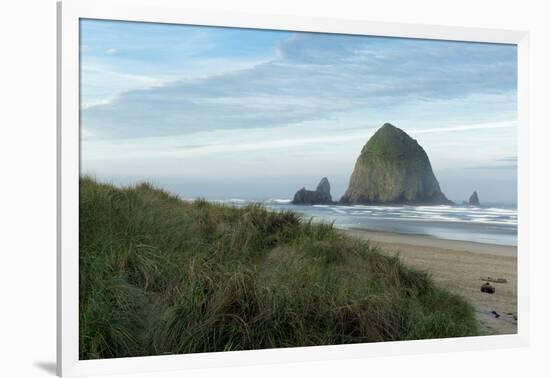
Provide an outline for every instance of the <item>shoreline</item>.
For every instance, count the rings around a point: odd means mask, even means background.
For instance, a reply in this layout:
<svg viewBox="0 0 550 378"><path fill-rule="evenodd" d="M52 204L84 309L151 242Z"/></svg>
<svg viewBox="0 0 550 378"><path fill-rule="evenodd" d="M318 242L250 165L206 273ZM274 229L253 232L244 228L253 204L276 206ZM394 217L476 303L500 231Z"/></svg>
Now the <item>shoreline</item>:
<svg viewBox="0 0 550 378"><path fill-rule="evenodd" d="M508 257L517 257L517 246L514 246L480 242L437 238L434 236L423 234L413 234L358 228L337 229L351 235L369 239L376 242L390 243L412 245L427 247L439 248L457 251L462 251Z"/></svg>
<svg viewBox="0 0 550 378"><path fill-rule="evenodd" d="M352 237L368 241L379 248L381 253L392 256L397 254L403 263L415 269L428 272L439 286L444 288L467 299L473 306L483 334L512 334L517 333L517 247L474 242L440 239L425 235L403 234L381 231L357 229L338 229L343 233ZM505 283L490 283L497 291L493 294L481 293L480 288L486 281L487 277L506 279ZM498 317L493 312L497 313Z"/></svg>

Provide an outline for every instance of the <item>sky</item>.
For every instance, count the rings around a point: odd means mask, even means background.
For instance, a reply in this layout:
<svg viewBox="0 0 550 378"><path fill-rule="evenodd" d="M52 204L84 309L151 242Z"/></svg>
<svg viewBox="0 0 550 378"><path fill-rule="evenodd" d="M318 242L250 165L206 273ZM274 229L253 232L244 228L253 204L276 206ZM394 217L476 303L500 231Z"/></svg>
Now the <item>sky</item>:
<svg viewBox="0 0 550 378"><path fill-rule="evenodd" d="M517 48L511 45L243 29L81 19L80 31L81 75L81 173L91 175L102 181L125 185L147 180L185 198L246 199L292 198L295 191L305 186L313 189L325 175L331 183L333 198L338 199L344 192L362 147L379 127L387 121L404 130L425 149L443 192L456 203L467 199L475 189L484 203L517 203Z"/></svg>

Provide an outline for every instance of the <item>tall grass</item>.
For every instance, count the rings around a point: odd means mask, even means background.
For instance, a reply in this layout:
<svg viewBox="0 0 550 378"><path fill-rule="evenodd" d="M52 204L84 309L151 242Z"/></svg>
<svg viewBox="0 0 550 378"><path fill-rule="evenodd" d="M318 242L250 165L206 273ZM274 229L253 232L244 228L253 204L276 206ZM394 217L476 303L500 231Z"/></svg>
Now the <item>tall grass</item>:
<svg viewBox="0 0 550 378"><path fill-rule="evenodd" d="M434 286L428 275L403 266L397 258L384 256L365 242L346 237L327 224L312 223L291 212L271 212L258 205L237 208L214 204L201 200L186 202L148 184L120 189L85 177L80 180L80 358L85 359L301 346L449 337L476 335L478 331L471 307L460 298Z"/></svg>

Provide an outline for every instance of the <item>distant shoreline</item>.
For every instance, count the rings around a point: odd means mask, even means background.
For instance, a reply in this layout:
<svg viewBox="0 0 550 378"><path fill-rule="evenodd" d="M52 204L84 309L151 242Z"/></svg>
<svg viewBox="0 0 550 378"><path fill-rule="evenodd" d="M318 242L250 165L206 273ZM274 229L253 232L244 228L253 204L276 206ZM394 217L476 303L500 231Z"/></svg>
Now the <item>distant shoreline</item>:
<svg viewBox="0 0 550 378"><path fill-rule="evenodd" d="M498 256L517 257L517 246L513 246L489 243L438 238L432 235L403 233L395 232L383 231L353 227L351 228L338 228L342 231L353 236L371 240L378 242L404 244L428 247L440 248L457 251L468 251L474 253L488 254Z"/></svg>
<svg viewBox="0 0 550 378"><path fill-rule="evenodd" d="M464 241L446 240L424 235L415 235L357 229L341 229L341 232L352 237L370 241L374 245L380 248L381 253L389 255L398 254L400 258L406 265L416 269L427 271L438 285L464 297L474 306L477 319L483 327L484 332L488 334L513 334L517 332L517 247ZM506 283L491 283L496 289L495 294L487 294L480 291L481 286L487 276L496 279L501 278L505 279ZM499 317L494 316L493 311L497 313Z"/></svg>

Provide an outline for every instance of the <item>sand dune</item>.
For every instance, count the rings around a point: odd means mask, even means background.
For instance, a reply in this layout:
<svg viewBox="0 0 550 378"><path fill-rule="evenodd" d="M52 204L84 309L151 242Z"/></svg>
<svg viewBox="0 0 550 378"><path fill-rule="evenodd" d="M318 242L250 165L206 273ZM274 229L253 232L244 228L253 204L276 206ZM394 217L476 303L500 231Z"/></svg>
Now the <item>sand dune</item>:
<svg viewBox="0 0 550 378"><path fill-rule="evenodd" d="M384 232L357 230L345 230L347 234L360 238L370 240L376 245L380 246L384 253L392 255L398 253L401 259L409 266L429 272L438 284L468 299L476 309L477 316L486 334L511 334L517 332L517 322L515 318L517 311L517 247L503 246L470 242L445 240L424 236L397 234ZM490 283L497 289L494 294L481 293L480 288L485 281L480 279L490 277L494 279L502 278L506 279L506 283ZM496 317L493 311L501 316Z"/></svg>

